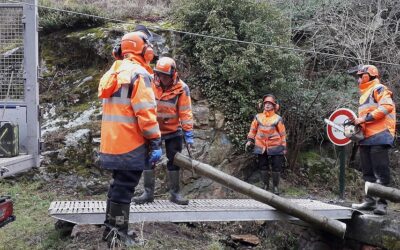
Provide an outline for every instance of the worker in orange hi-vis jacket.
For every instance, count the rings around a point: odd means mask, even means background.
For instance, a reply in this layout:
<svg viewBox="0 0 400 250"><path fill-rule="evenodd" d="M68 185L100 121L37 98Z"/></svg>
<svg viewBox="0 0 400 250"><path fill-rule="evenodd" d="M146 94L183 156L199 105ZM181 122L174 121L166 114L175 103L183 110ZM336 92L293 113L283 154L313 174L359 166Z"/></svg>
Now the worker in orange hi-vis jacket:
<svg viewBox="0 0 400 250"><path fill-rule="evenodd" d="M251 127L247 137L246 152L252 145L254 148L253 153L258 155L258 168L260 169L261 179L264 184L264 189L269 190L269 163L271 163L272 169L272 174L273 192L279 196L279 191L278 187L280 179L280 174L282 166L285 160L284 156L286 153L286 131L281 117L275 112L279 109L279 105L276 100L275 96L268 94L263 97L264 109L263 113L257 114L251 124Z"/></svg>
<svg viewBox="0 0 400 250"><path fill-rule="evenodd" d="M364 134L364 139L359 142L360 159L363 175L363 179L366 181L383 185L389 185L390 181L389 156L388 151L393 145L395 133L396 119L396 114L395 105L392 98L393 94L386 86L380 83L380 76L377 68L372 65L362 65L357 73L358 77L358 85L360 92L359 107L358 109L359 117L355 119L354 123L361 126ZM376 200L370 196L365 196L364 201L360 204L353 204L352 208L363 210L373 210L374 214L383 215L387 214L387 200L380 198Z"/></svg>
<svg viewBox="0 0 400 250"><path fill-rule="evenodd" d="M151 69L149 63L152 59L154 54L145 32L132 32L123 36L120 45L115 48L113 54L116 60L109 70L101 78L98 91L99 98L103 99L101 132L100 163L103 168L112 171L113 180L107 195L106 218L105 222L106 228L103 235L103 240L113 241L117 238L128 246L134 245L134 240L128 232L130 205L134 190L140 179L143 170L160 159L162 154L161 147L161 134L157 120L156 101L151 85L152 77L147 69Z"/></svg>
<svg viewBox="0 0 400 250"><path fill-rule="evenodd" d="M182 138L191 148L194 142L193 137L193 118L189 88L178 76L175 62L172 58L164 57L158 61L154 70L154 75L153 90L155 94L157 102L157 116L162 135L162 139L165 143L168 161L167 166L169 179L170 201L182 205L187 205L189 201L181 196L180 192L179 181L179 167L173 164L173 160L176 153L182 151ZM145 169L143 176L144 178L144 194L133 199L136 205L154 201L154 188L155 184L154 169Z"/></svg>

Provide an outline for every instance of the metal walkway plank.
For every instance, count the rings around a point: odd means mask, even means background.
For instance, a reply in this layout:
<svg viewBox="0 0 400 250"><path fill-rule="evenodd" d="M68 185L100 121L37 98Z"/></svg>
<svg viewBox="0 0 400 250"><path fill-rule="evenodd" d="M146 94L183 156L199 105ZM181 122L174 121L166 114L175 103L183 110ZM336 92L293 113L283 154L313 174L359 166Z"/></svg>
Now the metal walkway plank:
<svg viewBox="0 0 400 250"><path fill-rule="evenodd" d="M296 220L298 219L275 210L273 207L251 199L198 199L190 201L189 205L185 206L176 204L166 200L156 200L152 203L141 205L131 204L130 211L130 223L151 222L189 222L234 221L276 220ZM105 217L105 213L106 201L55 201L50 204L49 213L51 216L57 219L71 222L75 224L103 224ZM334 219L351 219L353 211L351 208L329 204L314 200L304 199L290 199L290 201L312 210L316 213L323 216Z"/></svg>
<svg viewBox="0 0 400 250"><path fill-rule="evenodd" d="M25 171L35 166L35 160L33 156L31 155L19 155L19 156L8 158L0 158L0 169L1 169L5 170L4 174L0 178L10 176L15 174L19 172Z"/></svg>

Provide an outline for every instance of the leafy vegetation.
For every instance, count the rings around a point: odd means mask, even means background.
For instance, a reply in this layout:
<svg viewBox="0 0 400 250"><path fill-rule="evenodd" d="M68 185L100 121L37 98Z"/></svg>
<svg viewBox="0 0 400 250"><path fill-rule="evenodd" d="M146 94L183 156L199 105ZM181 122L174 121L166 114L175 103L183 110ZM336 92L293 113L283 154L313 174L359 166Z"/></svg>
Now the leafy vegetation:
<svg viewBox="0 0 400 250"><path fill-rule="evenodd" d="M77 29L98 26L110 21L115 22L122 22L128 19L151 20L157 20L164 15L169 8L169 0L115 0L111 1L101 0L87 0L83 1L73 0L66 1L56 0L40 0L39 2L41 7L39 8L40 24L42 28L42 32L47 33L63 29ZM82 15L77 13L84 13L88 15Z"/></svg>
<svg viewBox="0 0 400 250"><path fill-rule="evenodd" d="M238 146L243 145L252 119L257 112L257 105L264 94L271 93L275 94L282 105L280 112L284 119L289 137L289 146L290 166L296 166L297 155L304 146L324 139L323 132L324 127L323 118L328 116L335 108L342 106L352 106L356 89L353 84L354 79L342 73L336 72L334 68L318 77L307 76L308 70L303 64L306 60L305 56L293 51L279 47L294 47L291 38L291 20L284 16L281 11L270 4L265 2L249 1L216 1L212 0L200 1L192 1L180 0L175 2L176 6L175 16L182 29L208 36L223 37L225 40L211 38L185 35L182 40L183 46L182 51L187 56L191 71L189 81L201 89L215 107L223 111L227 119L225 129L234 143ZM226 39L242 40L247 42L241 43L227 40Z"/></svg>
<svg viewBox="0 0 400 250"><path fill-rule="evenodd" d="M222 108L227 118L226 128L232 140L238 145L242 143L248 130L249 122L254 115L258 101L265 93L273 93L280 96L299 87L302 79L297 77L301 69L301 58L289 51L281 50L277 48L246 43L240 43L210 38L202 38L191 36L183 36L183 52L187 55L193 70L189 81L201 89L215 107ZM279 10L267 3L257 3L253 1L233 1L225 0L221 1L208 0L204 1L177 1L176 17L182 25L182 29L206 35L249 41L257 43L288 46L290 42L290 32L287 19L280 14Z"/></svg>

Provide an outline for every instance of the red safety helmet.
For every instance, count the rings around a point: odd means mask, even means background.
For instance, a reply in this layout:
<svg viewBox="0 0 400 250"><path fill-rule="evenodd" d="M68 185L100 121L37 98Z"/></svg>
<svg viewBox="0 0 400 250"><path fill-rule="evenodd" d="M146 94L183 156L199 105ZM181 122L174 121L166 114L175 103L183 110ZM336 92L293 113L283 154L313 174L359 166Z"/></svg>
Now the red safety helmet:
<svg viewBox="0 0 400 250"><path fill-rule="evenodd" d="M140 31L135 32L131 32L124 35L121 40L121 43L115 47L113 51L113 55L117 60L121 60L125 54L130 53L142 56L148 64L154 57L154 52L150 43L148 42L146 34Z"/></svg>
<svg viewBox="0 0 400 250"><path fill-rule="evenodd" d="M177 75L176 65L175 61L172 58L168 57L162 57L162 58L158 60L155 69L154 67L154 71L157 75L157 73L165 74L171 76L174 82L174 84L177 82L178 74Z"/></svg>
<svg viewBox="0 0 400 250"><path fill-rule="evenodd" d="M375 77L379 77L379 72L377 68L373 65L364 65L362 66L361 66L357 72L357 75L369 74L370 76Z"/></svg>
<svg viewBox="0 0 400 250"><path fill-rule="evenodd" d="M273 104L275 108L275 111L278 111L280 107L280 106L276 100L276 97L273 95L271 94L267 94L263 96L263 103L269 102Z"/></svg>

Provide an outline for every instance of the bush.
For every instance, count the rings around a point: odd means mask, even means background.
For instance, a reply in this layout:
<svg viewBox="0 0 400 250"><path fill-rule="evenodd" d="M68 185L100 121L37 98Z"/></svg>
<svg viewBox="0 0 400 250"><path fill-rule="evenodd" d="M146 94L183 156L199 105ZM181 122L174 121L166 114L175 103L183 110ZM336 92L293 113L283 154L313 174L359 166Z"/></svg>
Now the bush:
<svg viewBox="0 0 400 250"><path fill-rule="evenodd" d="M137 20L147 20L151 21L158 20L169 10L170 0L78 0L71 0L67 1L55 0L40 0L40 5L43 6L77 12L104 17L116 20L136 19ZM39 8L40 22L43 32L47 33L61 29L67 29L84 28L102 25L104 23L110 21L106 19L91 17L83 15L68 13L46 8Z"/></svg>
<svg viewBox="0 0 400 250"><path fill-rule="evenodd" d="M301 80L298 73L301 72L301 58L292 52L271 47L226 41L210 38L204 38L192 36L184 36L182 40L183 44L183 51L188 57L193 71L188 82L198 86L213 105L223 111L227 119L226 130L234 143L238 145L245 140L251 120L256 113L255 108L259 99L266 93L273 93L282 98L287 92L297 88ZM175 2L175 16L184 30L209 35L273 45L290 46L290 30L288 20L275 8L267 3L257 3L253 1L212 0L196 1L180 0Z"/></svg>
<svg viewBox="0 0 400 250"><path fill-rule="evenodd" d="M64 29L69 29L91 27L101 25L105 23L105 19L96 18L83 15L57 11L55 10L43 8L39 8L39 23L44 33L48 33L59 30ZM68 11L72 11L76 12L85 13L91 15L96 15L101 16L102 12L98 9L94 7L86 5L72 5L68 6L58 6L58 7Z"/></svg>
<svg viewBox="0 0 400 250"><path fill-rule="evenodd" d="M326 140L324 118L328 117L336 109L340 107L355 108L357 99L357 90L354 79L345 74L341 73L333 67L330 71L319 72L315 74L303 66L306 61L305 57L290 50L275 47L233 42L206 37L182 35L182 51L186 56L191 70L188 82L201 89L203 93L214 106L224 112L226 119L225 129L233 142L238 146L243 145L252 119L257 112L257 105L264 94L272 93L277 96L281 104L281 115L287 128L289 153L288 160L291 168L298 167L296 163L299 152L309 145ZM288 21L279 10L267 3L255 1L206 0L202 1L176 0L174 16L183 30L210 36L216 36L278 46L293 47L291 43L291 29Z"/></svg>

